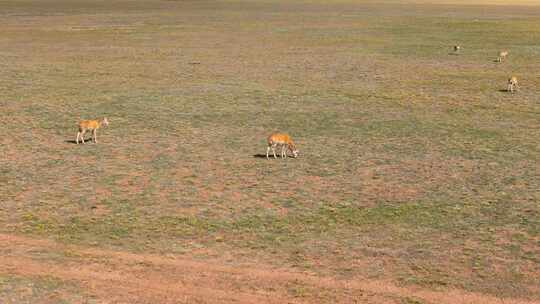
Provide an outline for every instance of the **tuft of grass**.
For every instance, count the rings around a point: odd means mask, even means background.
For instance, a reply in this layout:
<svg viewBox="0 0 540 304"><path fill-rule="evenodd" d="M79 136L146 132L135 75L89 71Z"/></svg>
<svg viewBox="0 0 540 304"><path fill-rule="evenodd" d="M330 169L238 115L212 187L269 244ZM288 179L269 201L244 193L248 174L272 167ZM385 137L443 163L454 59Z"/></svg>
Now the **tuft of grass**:
<svg viewBox="0 0 540 304"><path fill-rule="evenodd" d="M65 282L49 276L39 276L30 278L18 276L1 274L0 277L0 298L2 298L4 303L31 303L42 302L45 298L48 301L56 303L68 303L79 302L92 303L92 298L87 296L80 290L78 286L70 282Z"/></svg>

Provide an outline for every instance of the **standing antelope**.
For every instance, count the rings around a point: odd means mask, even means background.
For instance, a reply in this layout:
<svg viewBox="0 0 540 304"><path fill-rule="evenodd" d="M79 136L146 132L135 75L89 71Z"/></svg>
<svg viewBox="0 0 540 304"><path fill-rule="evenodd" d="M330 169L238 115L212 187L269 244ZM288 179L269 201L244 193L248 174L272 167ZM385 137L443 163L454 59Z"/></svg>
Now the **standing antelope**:
<svg viewBox="0 0 540 304"><path fill-rule="evenodd" d="M87 130L92 131L92 138L95 143L97 143L97 129L98 129L103 125L107 127L109 123L106 117L104 119L100 121L96 120L83 120L78 123L79 130L77 134L77 136L76 143L79 144L79 138L81 139L83 144L85 143L84 139L84 135Z"/></svg>
<svg viewBox="0 0 540 304"><path fill-rule="evenodd" d="M275 159L277 158L275 149L279 144L281 147L281 158L287 157L287 149L291 151L295 159L298 155L299 150L297 150L290 136L286 134L275 133L270 135L267 139L268 146L266 156L269 160L269 152L271 148Z"/></svg>
<svg viewBox="0 0 540 304"><path fill-rule="evenodd" d="M461 46L459 45L454 45L453 49L454 51L454 53L458 54L460 52L461 48Z"/></svg>
<svg viewBox="0 0 540 304"><path fill-rule="evenodd" d="M514 88L516 88L517 90L518 82L517 77L513 76L512 77L508 79L508 87L507 91L510 92L514 92Z"/></svg>
<svg viewBox="0 0 540 304"><path fill-rule="evenodd" d="M497 62L502 62L507 57L509 52L507 51L501 51L499 54L498 59L497 57Z"/></svg>

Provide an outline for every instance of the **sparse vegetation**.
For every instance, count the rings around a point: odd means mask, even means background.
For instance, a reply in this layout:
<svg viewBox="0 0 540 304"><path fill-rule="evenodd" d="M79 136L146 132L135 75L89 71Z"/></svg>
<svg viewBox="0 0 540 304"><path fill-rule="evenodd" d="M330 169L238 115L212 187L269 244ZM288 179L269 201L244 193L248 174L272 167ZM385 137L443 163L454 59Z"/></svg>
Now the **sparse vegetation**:
<svg viewBox="0 0 540 304"><path fill-rule="evenodd" d="M70 246L218 263L236 268L276 267L349 282L375 280L432 291L460 290L495 298L540 301L540 165L539 70L540 6L442 5L396 1L122 1L8 1L1 3L0 98L1 131L0 152L0 234L48 239ZM19 258L56 265L85 265L88 276L65 278L59 269L53 279L15 271L9 264L0 265L0 297L35 303L36 297L49 296L60 301L107 300L109 281L103 281L94 289L78 283L91 281L91 275L117 263L123 272L146 278L144 271L174 276L183 271L163 271L169 264L132 265L123 260L72 257L83 251L78 247L65 256L56 246L46 255L34 255L7 242L0 253L8 261ZM422 303L425 299L409 294L346 288L336 283L319 288L305 280L246 285L238 273L231 271L235 280L228 280L222 289L260 295L262 291L305 302ZM268 133L280 130L291 133L302 154L297 160L267 161L263 155ZM100 135L100 145L77 146L73 141L75 120L79 117L106 117L114 123ZM520 77L520 94L506 94L501 82L514 73ZM511 65L492 62L502 40L512 52ZM448 56L449 48L457 41L467 48L458 56ZM40 290L20 295L32 283ZM170 277L174 284L187 278Z"/></svg>

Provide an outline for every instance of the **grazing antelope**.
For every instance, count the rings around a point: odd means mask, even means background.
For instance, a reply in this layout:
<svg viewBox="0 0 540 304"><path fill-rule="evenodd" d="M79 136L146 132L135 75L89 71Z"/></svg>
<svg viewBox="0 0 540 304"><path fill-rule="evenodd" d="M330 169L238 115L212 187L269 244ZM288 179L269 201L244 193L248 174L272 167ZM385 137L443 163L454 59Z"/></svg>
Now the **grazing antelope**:
<svg viewBox="0 0 540 304"><path fill-rule="evenodd" d="M514 92L514 88L516 88L517 90L518 82L517 77L513 76L512 77L508 79L508 87L507 91L510 92Z"/></svg>
<svg viewBox="0 0 540 304"><path fill-rule="evenodd" d="M95 143L97 143L97 129L98 129L103 125L107 127L109 123L106 117L104 119L100 121L96 120L83 120L78 123L79 130L77 134L77 136L76 143L79 144L79 138L81 139L83 144L85 143L84 139L84 135L86 131L92 131L92 138Z"/></svg>
<svg viewBox="0 0 540 304"><path fill-rule="evenodd" d="M460 52L461 48L461 46L459 45L454 45L453 49L454 51L454 53L458 54Z"/></svg>
<svg viewBox="0 0 540 304"><path fill-rule="evenodd" d="M269 160L269 152L271 148L273 152L274 158L277 158L275 149L279 144L281 147L281 158L287 157L287 149L290 150L295 158L297 157L299 152L293 142L289 135L286 134L274 133L267 138L267 142L268 144L266 156Z"/></svg>
<svg viewBox="0 0 540 304"><path fill-rule="evenodd" d="M502 62L507 57L509 52L507 51L501 51L499 54L498 59L497 57L497 62Z"/></svg>

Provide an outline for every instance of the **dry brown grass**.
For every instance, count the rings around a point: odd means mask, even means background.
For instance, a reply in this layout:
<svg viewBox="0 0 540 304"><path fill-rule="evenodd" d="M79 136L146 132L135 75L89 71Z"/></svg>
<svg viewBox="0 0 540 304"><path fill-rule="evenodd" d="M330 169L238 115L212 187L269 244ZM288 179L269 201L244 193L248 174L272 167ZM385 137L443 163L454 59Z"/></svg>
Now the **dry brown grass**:
<svg viewBox="0 0 540 304"><path fill-rule="evenodd" d="M539 300L539 168L540 124L538 116L540 9L536 7L474 6L366 2L279 1L50 1L4 1L0 6L1 19L0 82L0 134L0 232L7 234L21 234L99 249L172 256L195 260L218 259L220 263L262 265L353 282L368 278L429 290L457 289L494 297ZM264 159L266 135L275 131L289 132L298 142L301 158L275 161ZM100 133L100 145L75 145L72 141L78 119L105 116L111 120L111 126ZM286 296L315 302L312 287L291 284ZM31 284L28 273L12 279L12 268L3 268L7 290ZM414 303L403 294L376 295L368 292L364 301ZM77 295L72 286L64 288L61 281L35 283L48 295L53 289ZM520 90L515 94L504 93L507 74L520 75ZM513 54L504 65L492 62L494 54L503 47ZM447 54L454 43L464 46L459 57ZM335 295L345 303L357 295ZM22 254L21 259L36 260L35 256Z"/></svg>

